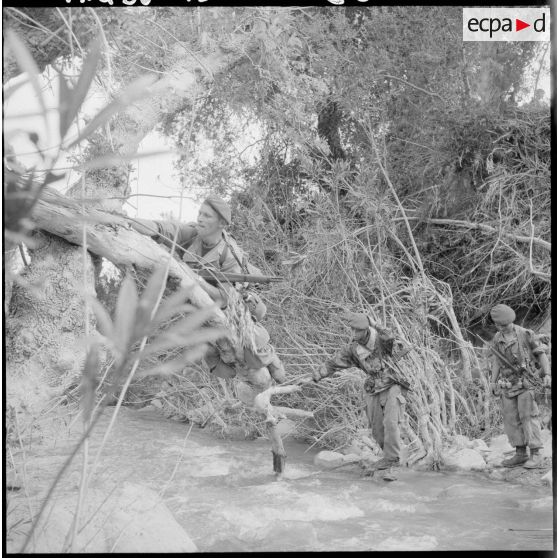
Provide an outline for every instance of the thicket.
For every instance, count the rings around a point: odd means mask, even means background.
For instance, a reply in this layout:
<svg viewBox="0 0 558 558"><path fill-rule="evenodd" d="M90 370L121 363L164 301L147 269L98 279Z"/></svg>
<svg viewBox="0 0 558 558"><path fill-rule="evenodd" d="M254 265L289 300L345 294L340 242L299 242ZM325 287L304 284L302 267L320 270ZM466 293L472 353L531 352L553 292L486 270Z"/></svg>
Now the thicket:
<svg viewBox="0 0 558 558"><path fill-rule="evenodd" d="M406 436L415 449L414 456L437 462L445 438L451 434L486 435L498 425L498 414L488 397L481 352L468 339L469 327L487 336L492 332L485 318L494 302L508 302L526 321L544 317L550 302L550 118L548 107L533 104L519 108L513 96L521 91L521 77L535 55L533 44L464 45L460 39L461 14L458 8L359 7L344 10L260 8L201 11L182 25L180 8L152 10L145 19L128 12L97 23L120 50L109 63L103 56L103 72L124 82L145 66L158 76L176 59L175 49L189 48L195 57L216 45L230 55L228 67L204 82L202 94L184 99L179 110L161 114L160 127L185 155L178 164L187 184L230 196L234 209L233 232L254 263L267 273L285 276L284 283L260 289L270 311L265 322L291 379L310 372L349 338L336 316L341 309L368 311L414 349L398 364L413 389L408 395ZM160 382L141 383L132 390L129 401L140 405L156 398L169 414L226 431L235 422L249 432L259 431L259 421L230 400L239 391L237 382L218 382L202 368L189 368ZM352 371L283 398L286 403L315 411L316 421L300 425L301 436L327 447L341 447L366 425L362 405L362 374ZM65 38L47 34L50 46L62 41L64 45L39 64L75 54ZM255 132L256 140L239 152L234 142L241 132ZM191 145L214 148L210 161L189 152ZM28 11L11 10L6 19L21 27ZM75 23L80 26L94 16L89 9ZM55 26L53 11L44 15L44 25ZM162 364L174 355L156 355Z"/></svg>
<svg viewBox="0 0 558 558"><path fill-rule="evenodd" d="M533 58L533 45L479 49L478 45L458 46L454 35L458 26L457 14L432 8L427 16L413 9L413 16L424 22L424 29L405 36L405 41L395 40L405 29L398 7L369 10L348 10L338 17L317 9L312 19L300 16L294 33L270 32L293 21L289 14L260 14L260 23L246 23L259 40L242 51L238 61L216 79L209 94L198 102L193 132L200 144L212 146L214 156L208 161L181 161L177 166L202 194L209 190L230 196L234 209L233 232L254 263L269 274L285 276L284 283L260 289L269 310L265 323L292 379L308 373L349 339L337 316L341 309L366 311L391 328L412 350L398 365L413 388L408 394L406 436L415 458L437 463L444 441L454 433L487 437L501 426L499 412L488 390L483 351L469 329L487 339L495 332L486 316L495 302L508 302L527 324L546 318L550 302L550 115L547 107L531 103L520 108L509 92L521 92L521 74ZM299 424L299 434L314 443L331 448L343 447L366 425L362 397L363 375L353 370L277 400L281 403L315 411L316 420ZM189 379L174 378L168 387L174 398L167 412L187 418L197 414L198 425L214 420L233 423L224 387L212 378L201 398ZM183 149L191 103L187 102L181 111L167 116L161 128ZM234 145L236 135L255 126L261 130L251 162L245 160ZM433 22L444 23L445 41L433 41L429 30ZM259 427L245 416L241 418L251 431ZM336 41L324 40L332 32ZM237 383L228 381L232 393Z"/></svg>

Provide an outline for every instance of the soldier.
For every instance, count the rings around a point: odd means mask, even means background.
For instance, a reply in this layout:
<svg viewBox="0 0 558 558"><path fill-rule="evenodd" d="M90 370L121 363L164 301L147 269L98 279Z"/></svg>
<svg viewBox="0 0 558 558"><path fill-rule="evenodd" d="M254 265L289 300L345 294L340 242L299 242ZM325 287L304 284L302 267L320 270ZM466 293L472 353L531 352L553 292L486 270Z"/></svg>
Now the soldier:
<svg viewBox="0 0 558 558"><path fill-rule="evenodd" d="M144 219L136 219L132 221L132 227L139 232L152 237L157 241L170 247L176 234L177 254L194 270L214 268L224 273L258 272L257 268L245 261L243 252L225 230L231 223L231 210L229 205L218 196L212 195L205 199L201 206L196 223L178 223L167 221L155 221ZM252 294L253 300L248 296L244 297L255 323L255 351L244 349L245 368L248 372L246 380L260 389L264 389L272 385L271 376L279 383L285 380L285 373L282 365L269 341L269 334L260 322L266 312L266 307L256 294ZM231 347L225 341L219 341L217 347L210 345L206 354L205 359L212 373L221 378L233 378L236 374L237 357ZM201 286L221 308L226 308L228 301L228 293L234 286L230 284L211 285L204 281Z"/></svg>
<svg viewBox="0 0 558 558"><path fill-rule="evenodd" d="M254 323L254 340L255 350L244 348L243 365L239 371L239 378L254 386L259 390L266 389L272 385L271 377L278 383L283 383L286 378L284 368L273 347L270 343L270 336L267 330L260 322L265 316L267 312L267 307L256 293L249 293L244 298ZM223 361L219 354L214 348L210 347L205 357L213 373L219 377L226 378L234 378L237 374L237 368Z"/></svg>
<svg viewBox="0 0 558 558"><path fill-rule="evenodd" d="M547 347L539 341L533 331L514 324L515 312L506 304L498 304L489 311L497 331L490 345L494 349L490 358L492 391L494 395L501 394L502 410L505 431L511 445L516 447L516 455L502 462L504 467L513 467L521 465L526 468L538 468L543 461L541 431L539 421L539 411L533 392L535 378L538 374L535 363L537 362L543 377L543 386L548 387L551 383L550 367L546 353ZM530 449L530 458L527 454L527 445Z"/></svg>
<svg viewBox="0 0 558 558"><path fill-rule="evenodd" d="M156 221L144 219L135 219L131 221L132 227L139 232L150 237L163 244L170 247L176 234L176 248L178 256L194 270L199 269L214 268L226 273L242 273L242 263L244 256L237 244L226 232L225 228L231 224L231 211L229 205L223 200L217 196L211 195L204 201L199 210L197 222L193 223L179 223L168 221ZM217 287L202 281L202 288L223 308L227 307L228 298L226 293L227 289L223 286Z"/></svg>
<svg viewBox="0 0 558 558"><path fill-rule="evenodd" d="M317 382L339 370L356 367L364 371L368 375L364 385L365 391L366 411L372 435L384 452L384 456L371 467L367 467L365 474L373 475L375 470L384 470L383 480L396 480L396 476L393 468L398 466L400 461L400 424L404 410L405 400L404 396L409 386L401 380L396 378L392 357L394 338L388 330L376 324L366 314L347 312L341 317L353 331L353 338L351 342L340 349L333 358L329 359L318 369L313 372L313 380Z"/></svg>

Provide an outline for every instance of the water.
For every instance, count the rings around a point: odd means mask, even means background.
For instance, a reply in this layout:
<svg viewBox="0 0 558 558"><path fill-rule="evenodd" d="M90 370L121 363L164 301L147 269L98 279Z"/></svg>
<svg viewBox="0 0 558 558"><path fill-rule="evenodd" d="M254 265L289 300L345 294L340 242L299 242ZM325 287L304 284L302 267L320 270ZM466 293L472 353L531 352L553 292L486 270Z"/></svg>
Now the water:
<svg viewBox="0 0 558 558"><path fill-rule="evenodd" d="M123 408L99 463L99 474L93 485L107 489L128 482L146 486L160 494L176 519L202 552L252 551L445 550L552 550L552 492L550 488L524 486L489 480L479 474L421 472L402 468L397 482L388 483L379 478L363 478L355 465L331 471L320 471L312 464L316 451L296 442L285 441L288 457L284 479L277 481L272 472L272 457L268 441L223 441L200 429L190 429L189 425L166 420L149 408L138 411ZM30 497L42 495L72 446L67 443L53 447L42 447L28 458L27 472ZM80 463L78 458L62 484L63 489L76 492ZM91 439L91 452L98 448L104 431L101 424ZM101 420L107 425L108 416Z"/></svg>

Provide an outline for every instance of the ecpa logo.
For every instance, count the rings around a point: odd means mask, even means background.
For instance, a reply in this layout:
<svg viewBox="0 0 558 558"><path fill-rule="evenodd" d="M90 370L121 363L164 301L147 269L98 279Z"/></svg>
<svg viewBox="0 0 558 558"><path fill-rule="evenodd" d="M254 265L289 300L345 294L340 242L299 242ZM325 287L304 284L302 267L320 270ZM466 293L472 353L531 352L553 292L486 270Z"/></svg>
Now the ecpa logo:
<svg viewBox="0 0 558 558"><path fill-rule="evenodd" d="M463 41L550 41L550 11L549 7L541 8L463 8Z"/></svg>

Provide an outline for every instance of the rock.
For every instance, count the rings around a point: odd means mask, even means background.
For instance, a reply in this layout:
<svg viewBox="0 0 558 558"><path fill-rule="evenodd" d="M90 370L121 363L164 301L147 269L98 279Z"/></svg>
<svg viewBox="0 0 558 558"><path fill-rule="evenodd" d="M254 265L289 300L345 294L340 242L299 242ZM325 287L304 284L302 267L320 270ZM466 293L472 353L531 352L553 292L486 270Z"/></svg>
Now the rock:
<svg viewBox="0 0 558 558"><path fill-rule="evenodd" d="M481 451L490 451L485 441L481 439L477 439L470 441L467 447L474 450Z"/></svg>
<svg viewBox="0 0 558 558"><path fill-rule="evenodd" d="M343 457L343 462L346 463L356 463L360 461L361 457L360 455L356 454L344 454Z"/></svg>
<svg viewBox="0 0 558 558"><path fill-rule="evenodd" d="M541 480L546 484L550 486L552 486L553 480L552 470L551 470L541 477Z"/></svg>
<svg viewBox="0 0 558 558"><path fill-rule="evenodd" d="M154 399L151 401L151 405L156 408L161 409L163 406L163 404L160 399Z"/></svg>
<svg viewBox="0 0 558 558"><path fill-rule="evenodd" d="M314 465L324 468L333 468L342 465L344 462L344 455L338 452L328 451L320 451L314 458Z"/></svg>
<svg viewBox="0 0 558 558"><path fill-rule="evenodd" d="M76 539L75 552L99 553L188 552L197 552L197 547L175 518L156 492L144 486L130 483L125 483L107 498L108 490L89 489L81 518L90 518L83 526ZM26 552L53 553L61 553L64 549L64 542L75 513L76 500L75 496L65 496L48 505L35 538L35 546L31 542Z"/></svg>
<svg viewBox="0 0 558 558"><path fill-rule="evenodd" d="M352 440L352 442L348 445L341 449L340 452L346 455L351 454L361 455L363 452L363 444L358 442L357 440Z"/></svg>
<svg viewBox="0 0 558 558"><path fill-rule="evenodd" d="M446 466L463 470L482 470L486 469L486 463L483 457L476 450L465 448L455 453L449 453L444 456L444 462Z"/></svg>
<svg viewBox="0 0 558 558"><path fill-rule="evenodd" d="M462 435L454 435L451 442L451 447L455 449L457 451L467 448L469 443L469 439L466 436Z"/></svg>

